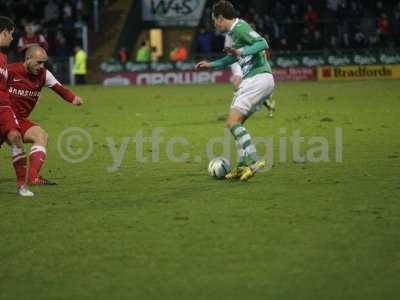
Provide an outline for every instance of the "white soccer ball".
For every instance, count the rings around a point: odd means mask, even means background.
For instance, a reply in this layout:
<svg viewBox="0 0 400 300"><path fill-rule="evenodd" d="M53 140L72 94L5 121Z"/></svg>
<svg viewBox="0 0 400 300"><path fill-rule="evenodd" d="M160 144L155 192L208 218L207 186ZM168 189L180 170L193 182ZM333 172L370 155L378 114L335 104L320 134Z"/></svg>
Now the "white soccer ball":
<svg viewBox="0 0 400 300"><path fill-rule="evenodd" d="M225 175L229 173L231 171L231 167L230 162L229 160L223 157L216 157L209 162L208 169L209 176L220 179L225 178Z"/></svg>

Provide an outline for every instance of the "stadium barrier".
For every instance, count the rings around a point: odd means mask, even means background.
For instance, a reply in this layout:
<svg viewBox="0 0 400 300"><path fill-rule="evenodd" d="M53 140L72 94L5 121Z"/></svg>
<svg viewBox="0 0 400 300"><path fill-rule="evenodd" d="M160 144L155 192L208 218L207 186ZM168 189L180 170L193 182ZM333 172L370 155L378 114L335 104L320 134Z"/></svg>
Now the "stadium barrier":
<svg viewBox="0 0 400 300"><path fill-rule="evenodd" d="M286 80L358 80L388 78L399 78L400 55L394 49L373 52L369 51L348 51L337 53L314 52L300 53L277 53L270 60L274 75L277 81ZM100 68L102 75L101 81L105 85L141 85L164 84L188 84L211 83L225 83L230 81L231 77L230 70L213 71L195 70L195 63L198 59L193 61L173 63L169 62L161 62L145 64L140 64L129 62L121 65L116 59L101 63Z"/></svg>
<svg viewBox="0 0 400 300"><path fill-rule="evenodd" d="M291 68L304 67L308 68L313 67L327 66L360 65L369 65L378 64L383 65L396 64L400 64L400 49L383 49L385 50L367 51L359 51L352 50L329 52L320 51L304 52L276 52L268 60L273 68ZM100 67L102 71L106 72L129 71L146 71L153 70L157 71L180 70L194 69L194 62L202 60L202 57L193 57L191 62L179 62L175 64L170 62L163 62L147 64L138 64L133 62L129 62L122 64L118 61L114 59L101 63ZM217 55L212 55L208 58L213 58L218 57Z"/></svg>
<svg viewBox="0 0 400 300"><path fill-rule="evenodd" d="M132 72L119 72L103 73L102 83L107 86L114 85L146 85L169 84L195 84L218 83L227 83L231 81L231 71L228 69L225 70L215 71L208 70L204 71L191 70L183 71L178 70L153 72L149 71L142 72L138 71ZM317 80L316 69L314 68L280 68L278 69L274 69L273 72L275 79L279 81L284 80Z"/></svg>
<svg viewBox="0 0 400 300"><path fill-rule="evenodd" d="M334 53L326 52L312 52L296 54L290 53L279 53L273 56L270 60L271 66L283 68L292 67L317 67L329 65L330 66L359 65L368 65L379 64L383 65L396 64L400 64L400 55L398 50L391 49L389 50L383 50L374 52L368 51L357 51L351 50Z"/></svg>

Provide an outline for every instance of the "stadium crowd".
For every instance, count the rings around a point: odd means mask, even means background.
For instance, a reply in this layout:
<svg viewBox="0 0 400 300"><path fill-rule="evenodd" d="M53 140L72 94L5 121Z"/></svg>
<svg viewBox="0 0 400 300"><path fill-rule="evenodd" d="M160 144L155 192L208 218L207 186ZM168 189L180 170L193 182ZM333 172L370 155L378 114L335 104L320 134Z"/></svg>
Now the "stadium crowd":
<svg viewBox="0 0 400 300"><path fill-rule="evenodd" d="M66 57L72 55L76 43L82 39L82 35L81 27L88 22L87 8L84 0L2 0L0 3L0 10L2 14L10 17L16 24L16 30L9 57L12 60L17 57L22 55L27 46L33 43L38 43L47 50L50 56L55 57Z"/></svg>
<svg viewBox="0 0 400 300"><path fill-rule="evenodd" d="M238 10L238 15L253 25L258 32L264 33L267 40L270 44L272 49L279 51L291 50L304 51L322 50L326 48L331 49L383 48L400 46L400 0L327 0L323 1L313 0L244 1L232 0ZM209 17L212 1L209 1L197 38L196 52L205 54L219 51L223 46L224 37L213 31L211 21Z"/></svg>

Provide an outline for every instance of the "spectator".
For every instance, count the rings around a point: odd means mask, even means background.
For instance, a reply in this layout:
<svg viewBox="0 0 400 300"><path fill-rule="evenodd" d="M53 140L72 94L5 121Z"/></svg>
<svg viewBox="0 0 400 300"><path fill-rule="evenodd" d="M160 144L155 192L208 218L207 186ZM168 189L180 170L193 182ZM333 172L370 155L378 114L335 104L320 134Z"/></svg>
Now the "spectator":
<svg viewBox="0 0 400 300"><path fill-rule="evenodd" d="M323 47L324 42L322 38L321 32L319 30L315 30L313 34L312 45L313 50L321 50Z"/></svg>
<svg viewBox="0 0 400 300"><path fill-rule="evenodd" d="M212 50L211 37L212 37L211 33L206 31L205 28L201 28L199 32L197 40L198 42L198 52L204 55L206 55L210 54Z"/></svg>
<svg viewBox="0 0 400 300"><path fill-rule="evenodd" d="M399 40L400 38L400 11L395 10L392 23L393 25L393 33L395 38Z"/></svg>
<svg viewBox="0 0 400 300"><path fill-rule="evenodd" d="M49 44L46 49L51 56L58 56L67 51L70 55L73 50L69 45L73 45L76 40L82 40L80 27L84 24L84 10L86 1L82 0L0 0L0 12L9 16L16 22L15 41L11 46L13 51L10 52L12 61L14 53L18 53L18 57L23 49L18 45L21 37L25 36L24 27L27 23L26 19L31 23L39 25L34 25L34 30L39 37L40 35L38 30L43 29L41 41ZM62 44L60 51L55 48ZM62 36L58 35L58 30L62 31ZM105 2L100 0L100 5Z"/></svg>
<svg viewBox="0 0 400 300"><path fill-rule="evenodd" d="M384 13L382 13L377 25L378 27L378 35L385 46L387 45L391 34L390 25L386 14Z"/></svg>
<svg viewBox="0 0 400 300"><path fill-rule="evenodd" d="M307 6L307 10L304 16L304 18L308 25L309 30L312 32L314 32L316 28L315 27L316 23L319 19L319 15L317 11L315 10L311 4L308 4Z"/></svg>
<svg viewBox="0 0 400 300"><path fill-rule="evenodd" d="M44 9L44 22L45 26L54 26L55 24L59 18L60 13L58 5L52 0L50 0L46 5Z"/></svg>
<svg viewBox="0 0 400 300"><path fill-rule="evenodd" d="M181 42L178 46L174 47L170 54L170 60L174 62L181 62L186 60L188 55L187 49L186 49L182 43Z"/></svg>
<svg viewBox="0 0 400 300"><path fill-rule="evenodd" d="M299 51L300 50L310 50L311 48L311 36L309 27L304 27L303 32L300 39L301 43Z"/></svg>
<svg viewBox="0 0 400 300"><path fill-rule="evenodd" d="M364 0L326 0L322 1L312 0L295 1L291 0L278 0L276 1L234 1L242 3L243 10L239 11L239 16L244 16L249 23L254 22L256 29L269 35L271 39L270 44L272 48L293 50L298 49L316 49L333 45L346 48L351 47L380 47L395 44L400 45L400 27L399 23L400 11L400 0ZM211 43L215 52L220 51L223 46L221 35L212 35ZM303 31L304 26L309 28L308 38ZM305 4L306 11L302 11ZM314 34L315 30L321 33ZM201 52L200 46L196 48ZM382 17L383 12L387 17ZM207 27L206 23L201 27ZM326 39L321 37L326 35ZM204 17L203 21L208 19Z"/></svg>
<svg viewBox="0 0 400 300"><path fill-rule="evenodd" d="M66 1L64 2L63 11L63 17L72 18L72 7L70 3L68 2L70 1Z"/></svg>
<svg viewBox="0 0 400 300"><path fill-rule="evenodd" d="M378 36L375 34L376 35L372 35L368 37L368 41L370 49L371 48L376 48L378 46L379 42Z"/></svg>
<svg viewBox="0 0 400 300"><path fill-rule="evenodd" d="M58 30L56 34L55 41L55 45L54 56L59 57L68 57L70 53L70 50L68 46L67 45L66 39L62 31L60 30Z"/></svg>
<svg viewBox="0 0 400 300"><path fill-rule="evenodd" d="M125 64L127 62L127 58L128 58L127 52L125 47L123 47L119 50L118 55L119 61L121 64Z"/></svg>
<svg viewBox="0 0 400 300"><path fill-rule="evenodd" d="M346 48L350 48L351 45L350 41L350 37L348 32L345 32L342 36L342 47Z"/></svg>
<svg viewBox="0 0 400 300"><path fill-rule="evenodd" d="M84 9L84 5L82 0L77 0L75 4L75 10L77 14L80 13L83 15Z"/></svg>
<svg viewBox="0 0 400 300"><path fill-rule="evenodd" d="M141 45L141 46L137 52L136 61L139 63L149 63L151 60L151 50L148 41L143 41Z"/></svg>
<svg viewBox="0 0 400 300"><path fill-rule="evenodd" d="M287 17L287 11L280 1L276 1L274 6L272 9L272 16L279 21L282 21L286 19Z"/></svg>
<svg viewBox="0 0 400 300"><path fill-rule="evenodd" d="M265 53L268 60L270 60L272 57L272 51L270 47L269 46L266 50L265 48ZM269 45L271 44L269 36L267 34L265 35L264 36L265 39Z"/></svg>
<svg viewBox="0 0 400 300"><path fill-rule="evenodd" d="M212 39L212 52L214 52L214 53L222 50L224 47L225 38L224 35L220 34L219 34L214 31Z"/></svg>
<svg viewBox="0 0 400 300"><path fill-rule="evenodd" d="M274 22L272 18L268 15L265 15L263 19L264 28L264 32L269 34L272 35L273 35L273 30L274 32L273 26L274 28Z"/></svg>
<svg viewBox="0 0 400 300"><path fill-rule="evenodd" d="M380 16L384 13L386 13L386 10L382 1L377 1L376 4L376 6L375 10L377 15Z"/></svg>
<svg viewBox="0 0 400 300"><path fill-rule="evenodd" d="M86 80L87 66L86 68L87 60L87 55L80 45L76 45L74 50L75 52L73 73L75 77L76 84L86 84Z"/></svg>
<svg viewBox="0 0 400 300"><path fill-rule="evenodd" d="M159 55L156 47L151 47L151 62L153 63L157 63L159 59Z"/></svg>
<svg viewBox="0 0 400 300"><path fill-rule="evenodd" d="M287 39L285 38L281 38L279 41L279 45L278 43L277 48L281 51L285 51L290 50L289 48L289 44Z"/></svg>
<svg viewBox="0 0 400 300"><path fill-rule="evenodd" d="M10 10L9 8L10 4L11 3L7 2L0 1L0 10L2 15L10 15Z"/></svg>
<svg viewBox="0 0 400 300"><path fill-rule="evenodd" d="M360 30L359 25L354 35L354 46L357 48L362 49L366 47L367 45L367 41L366 37L362 31Z"/></svg>
<svg viewBox="0 0 400 300"><path fill-rule="evenodd" d="M399 12L400 14L400 0L396 5L394 9L394 12Z"/></svg>
<svg viewBox="0 0 400 300"><path fill-rule="evenodd" d="M339 5L339 0L327 0L327 13L328 11L327 17L331 18L335 18L337 16Z"/></svg>
<svg viewBox="0 0 400 300"><path fill-rule="evenodd" d="M67 15L68 14L64 14L62 20L62 26L64 30L72 32L75 27L75 23L73 18L72 17Z"/></svg>
<svg viewBox="0 0 400 300"><path fill-rule="evenodd" d="M339 22L345 22L350 15L350 11L346 0L342 0L339 5L338 10L337 16L339 20Z"/></svg>
<svg viewBox="0 0 400 300"><path fill-rule="evenodd" d="M338 41L337 36L333 35L330 36L329 44L332 49L336 49L340 46L339 45Z"/></svg>
<svg viewBox="0 0 400 300"><path fill-rule="evenodd" d="M258 31L265 31L263 30L264 26L264 21L262 17L258 14L256 13L254 16L254 24L255 22L254 28Z"/></svg>
<svg viewBox="0 0 400 300"><path fill-rule="evenodd" d="M299 11L297 3L293 2L290 4L289 13L289 18L291 21L295 21L299 20Z"/></svg>
<svg viewBox="0 0 400 300"><path fill-rule="evenodd" d="M390 27L388 19L386 14L384 13L382 13L379 20L378 21L378 29L380 34L385 35L389 35L390 33Z"/></svg>
<svg viewBox="0 0 400 300"><path fill-rule="evenodd" d="M27 48L33 45L38 45L40 46L47 51L48 49L48 44L46 40L43 35L39 34L36 34L36 26L32 23L30 22L25 24L25 33L20 39L19 38L17 51L20 53L24 52Z"/></svg>
<svg viewBox="0 0 400 300"><path fill-rule="evenodd" d="M361 6L359 2L355 0L353 0L350 2L349 9L349 16L353 18L361 17L362 15Z"/></svg>
<svg viewBox="0 0 400 300"><path fill-rule="evenodd" d="M336 27L337 27L337 35L340 41L342 46L343 46L345 42L344 41L344 36L347 35L347 39L348 39L349 31L350 31L349 27L349 23L346 18L342 18L340 22L338 23Z"/></svg>
<svg viewBox="0 0 400 300"><path fill-rule="evenodd" d="M74 28L82 28L85 24L84 18L82 12L77 12L76 15L74 22Z"/></svg>

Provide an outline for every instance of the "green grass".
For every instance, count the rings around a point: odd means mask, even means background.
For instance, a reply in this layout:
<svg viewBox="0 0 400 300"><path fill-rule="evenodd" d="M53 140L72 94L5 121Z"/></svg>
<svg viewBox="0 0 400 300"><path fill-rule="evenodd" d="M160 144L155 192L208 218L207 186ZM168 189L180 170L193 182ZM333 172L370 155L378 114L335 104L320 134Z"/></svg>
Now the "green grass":
<svg viewBox="0 0 400 300"><path fill-rule="evenodd" d="M275 93L277 111L273 119L267 119L264 111L253 116L245 125L253 136L272 136L274 140L274 167L267 173L259 174L247 183L219 181L208 178L205 148L210 137L223 135L224 123L222 119L230 105L232 88L228 85L103 88L99 86L90 86L74 90L87 100L83 109L73 108L46 90L32 117L46 129L50 136L48 160L41 174L58 182L56 187L34 187L35 199L24 199L16 196L13 172L9 159L9 147L3 147L0 152L0 299L398 299L400 292L400 182L400 142L399 138L400 86L398 81L319 83L280 83ZM295 163L289 150L287 162L278 162L280 128L286 128L289 149L291 133L298 128L307 141L313 136L324 136L329 142L329 162L311 163ZM116 173L106 171L113 163L106 137L112 137L119 147L125 137L134 137L141 129L148 138L154 128L164 128L159 162L137 162L135 143L131 140L121 167ZM73 164L63 161L57 150L57 138L67 127L82 127L94 138L93 154L84 162ZM186 152L191 156L183 163L174 163L167 160L166 141L176 136L185 137L190 145L175 148L176 155ZM343 129L343 163L337 163L334 159L336 127ZM144 145L144 155L151 159L151 144ZM75 151L87 144L81 141L74 141ZM201 163L194 160L195 155L202 155ZM302 154L309 150L311 146L303 145ZM259 151L264 154L265 150L260 144Z"/></svg>

